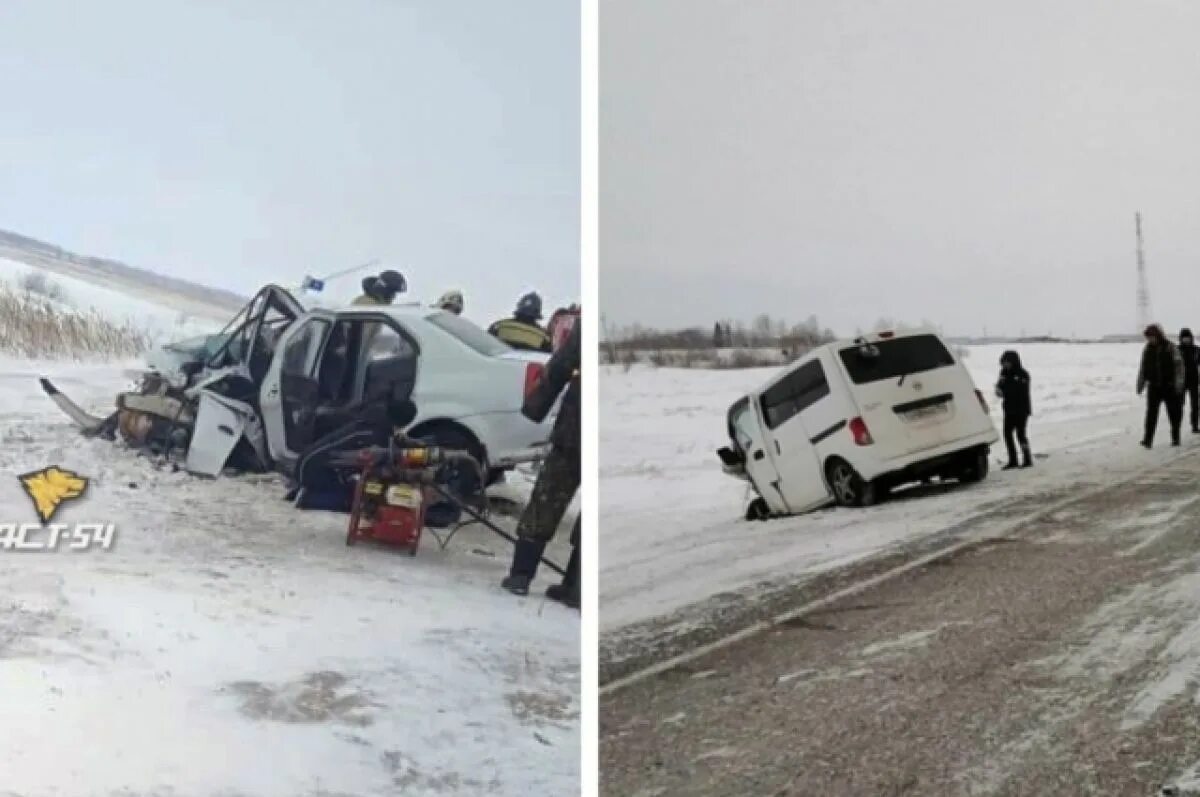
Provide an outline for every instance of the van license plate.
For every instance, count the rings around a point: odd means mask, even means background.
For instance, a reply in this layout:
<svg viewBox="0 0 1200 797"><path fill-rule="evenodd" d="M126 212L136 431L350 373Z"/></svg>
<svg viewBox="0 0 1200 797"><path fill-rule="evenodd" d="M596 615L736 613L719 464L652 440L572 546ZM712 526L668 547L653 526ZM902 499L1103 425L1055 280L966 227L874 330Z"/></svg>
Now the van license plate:
<svg viewBox="0 0 1200 797"><path fill-rule="evenodd" d="M943 403L910 411L904 414L905 420L911 422L917 422L939 418L943 417L949 414L949 407L948 403Z"/></svg>

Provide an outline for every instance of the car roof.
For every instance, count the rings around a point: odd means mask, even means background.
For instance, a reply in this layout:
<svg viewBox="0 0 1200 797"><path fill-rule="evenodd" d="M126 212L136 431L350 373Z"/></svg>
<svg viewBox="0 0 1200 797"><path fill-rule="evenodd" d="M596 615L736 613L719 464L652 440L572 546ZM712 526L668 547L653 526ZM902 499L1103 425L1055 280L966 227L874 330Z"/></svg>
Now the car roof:
<svg viewBox="0 0 1200 797"><path fill-rule="evenodd" d="M321 308L322 310L340 315L350 315L383 314L401 317L414 318L412 317L427 318L446 311L430 307L418 302L413 303L385 305L356 305L334 308Z"/></svg>

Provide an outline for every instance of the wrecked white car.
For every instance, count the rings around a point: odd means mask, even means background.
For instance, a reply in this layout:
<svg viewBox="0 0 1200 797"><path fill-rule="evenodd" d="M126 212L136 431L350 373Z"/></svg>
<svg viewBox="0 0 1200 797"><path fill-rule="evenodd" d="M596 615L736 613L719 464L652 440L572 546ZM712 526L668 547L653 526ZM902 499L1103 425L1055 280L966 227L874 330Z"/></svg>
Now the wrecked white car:
<svg viewBox="0 0 1200 797"><path fill-rule="evenodd" d="M535 460L547 444L552 422L536 425L519 413L526 391L539 377L548 355L515 351L464 318L419 305L370 306L306 310L288 291L273 285L263 288L219 334L163 347L151 355L135 389L118 395L115 412L103 418L88 414L44 378L41 386L87 435L123 439L128 443L180 461L189 472L215 477L228 468L291 472L302 453L316 440L395 400L412 400L421 409L408 434L470 452L493 477L520 462Z"/></svg>

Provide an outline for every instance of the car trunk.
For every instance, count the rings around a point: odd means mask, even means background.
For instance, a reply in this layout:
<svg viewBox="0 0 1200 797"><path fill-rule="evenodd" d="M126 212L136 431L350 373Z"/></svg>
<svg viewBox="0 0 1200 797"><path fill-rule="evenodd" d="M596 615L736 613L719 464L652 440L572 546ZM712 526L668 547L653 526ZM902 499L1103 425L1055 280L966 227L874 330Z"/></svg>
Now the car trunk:
<svg viewBox="0 0 1200 797"><path fill-rule="evenodd" d="M937 336L930 334L886 339L840 350L839 357L853 387L851 391L880 458L889 461L934 449L974 433L976 418L982 411L972 383Z"/></svg>

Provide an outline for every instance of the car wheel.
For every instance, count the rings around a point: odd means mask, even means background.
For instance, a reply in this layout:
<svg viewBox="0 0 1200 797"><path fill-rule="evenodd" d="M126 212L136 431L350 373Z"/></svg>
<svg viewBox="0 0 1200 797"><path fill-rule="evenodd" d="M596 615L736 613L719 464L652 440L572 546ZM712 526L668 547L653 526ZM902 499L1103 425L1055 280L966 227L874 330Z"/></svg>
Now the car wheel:
<svg viewBox="0 0 1200 797"><path fill-rule="evenodd" d="M745 514L745 519L748 521L757 520L761 521L766 520L770 517L770 510L765 500L761 497L757 497L748 504Z"/></svg>
<svg viewBox="0 0 1200 797"><path fill-rule="evenodd" d="M428 426L418 428L408 433L415 438L429 438L437 445L448 449L465 450L480 464L481 468L486 468L486 455L477 440L466 430L454 424L443 422L436 422ZM503 472L495 469L488 469L481 474L486 481L485 486L491 486Z"/></svg>
<svg viewBox="0 0 1200 797"><path fill-rule="evenodd" d="M834 459L828 467L828 482L833 492L835 500L839 505L847 507L860 507L872 505L876 500L876 490L873 484L865 481L854 469L850 464L840 459Z"/></svg>
<svg viewBox="0 0 1200 797"><path fill-rule="evenodd" d="M989 468L989 458L986 451L976 451L967 455L958 477L960 482L966 484L977 483L986 478Z"/></svg>

